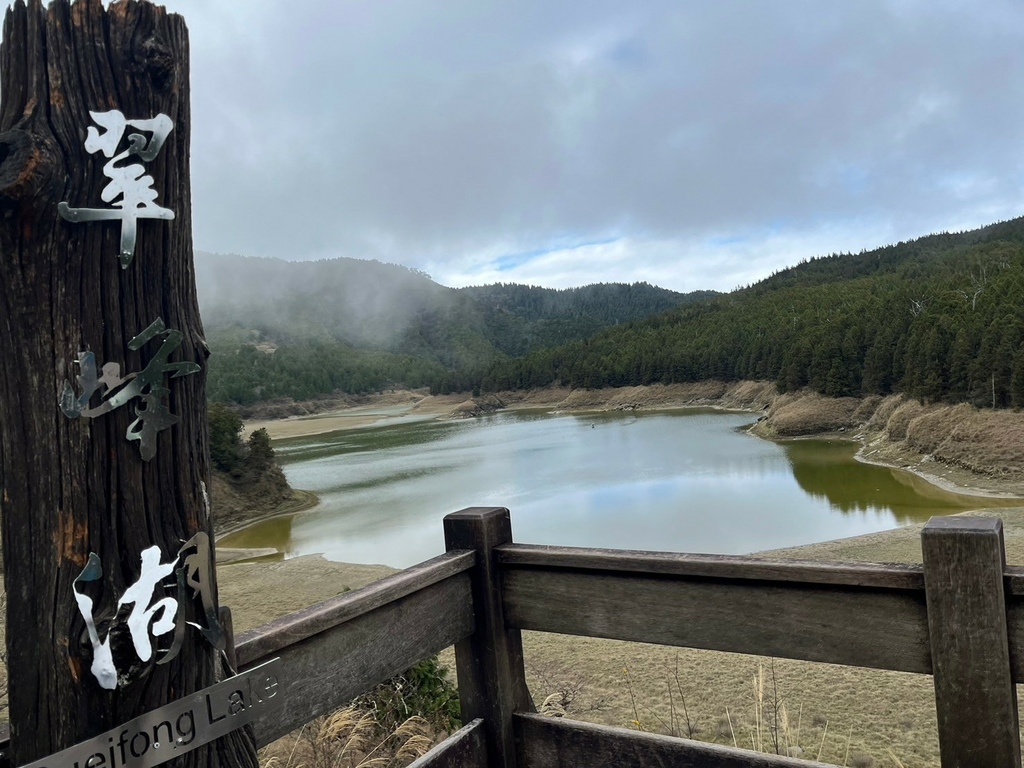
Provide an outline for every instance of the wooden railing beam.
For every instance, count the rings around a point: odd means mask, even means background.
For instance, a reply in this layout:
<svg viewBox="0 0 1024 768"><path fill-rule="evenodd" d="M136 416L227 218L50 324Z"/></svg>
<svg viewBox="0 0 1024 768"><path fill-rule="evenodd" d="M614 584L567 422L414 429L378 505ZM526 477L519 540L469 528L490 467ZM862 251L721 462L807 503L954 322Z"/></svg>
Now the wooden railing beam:
<svg viewBox="0 0 1024 768"><path fill-rule="evenodd" d="M822 763L713 744L595 724L529 714L514 717L514 724L522 745L522 768L575 768L580 765L589 768L837 768Z"/></svg>
<svg viewBox="0 0 1024 768"><path fill-rule="evenodd" d="M696 577L573 568L567 558L565 566L503 566L504 611L508 625L522 629L805 660L920 673L932 672L923 589L914 590L777 581Z"/></svg>
<svg viewBox="0 0 1024 768"><path fill-rule="evenodd" d="M434 747L425 755L410 764L407 768L486 768L487 761L485 727L482 720L475 719L454 733L444 741Z"/></svg>
<svg viewBox="0 0 1024 768"><path fill-rule="evenodd" d="M375 685L471 634L474 626L469 569L473 561L473 553L454 553L442 556L356 590L242 634L236 647L240 666L244 669L277 657L281 659L281 691L284 701L283 709L271 715L258 717L253 726L260 747L315 719L345 705Z"/></svg>

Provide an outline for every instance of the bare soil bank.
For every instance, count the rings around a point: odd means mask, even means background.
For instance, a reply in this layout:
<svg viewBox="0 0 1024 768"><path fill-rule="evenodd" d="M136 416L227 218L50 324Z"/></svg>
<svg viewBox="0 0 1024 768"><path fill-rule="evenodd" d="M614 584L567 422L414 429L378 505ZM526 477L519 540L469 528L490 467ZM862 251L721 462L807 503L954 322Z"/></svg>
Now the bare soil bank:
<svg viewBox="0 0 1024 768"><path fill-rule="evenodd" d="M319 501L315 494L306 491L291 489L279 467L273 467L258 478L233 478L228 474L214 470L211 474L211 486L210 490L215 534L219 536L262 519L279 515L296 513L315 506Z"/></svg>
<svg viewBox="0 0 1024 768"><path fill-rule="evenodd" d="M803 392L779 396L771 404L764 419L755 424L751 431L759 436L774 439L830 435L855 439L863 445L858 455L861 460L906 469L945 489L979 495L1024 496L1024 413L1005 410L979 409L969 405L924 404L902 395L831 399L812 393Z"/></svg>
<svg viewBox="0 0 1024 768"><path fill-rule="evenodd" d="M396 391L374 396L365 396L348 405L333 401L316 401L304 403L281 403L269 406L246 421L246 432L265 427L273 439L302 437L349 429L420 419L462 419L506 409L544 409L554 412L598 410L657 410L700 406L759 411L766 409L777 397L773 384L765 382L743 382L729 385L719 382L702 382L690 384L660 385L594 390L575 390L564 387L548 387L540 389L502 392L474 398L463 394L433 396L423 391ZM289 412L285 417L270 415L279 412Z"/></svg>

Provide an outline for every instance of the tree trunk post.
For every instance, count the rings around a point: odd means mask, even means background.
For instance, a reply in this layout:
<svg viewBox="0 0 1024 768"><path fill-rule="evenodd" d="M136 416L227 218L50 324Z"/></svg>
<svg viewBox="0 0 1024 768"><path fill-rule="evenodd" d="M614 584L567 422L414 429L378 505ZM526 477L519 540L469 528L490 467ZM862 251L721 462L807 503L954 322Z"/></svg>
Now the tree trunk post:
<svg viewBox="0 0 1024 768"><path fill-rule="evenodd" d="M941 763L944 768L972 768L976 766L1019 768L1021 761L1017 698L1011 670L1004 582L1005 560L1002 523L998 518L977 518L953 516L932 518L922 530L922 544L927 611L931 647Z"/></svg>
<svg viewBox="0 0 1024 768"><path fill-rule="evenodd" d="M472 572L472 593L476 627L472 635L456 644L455 649L462 722L467 723L476 718L484 719L487 735L488 765L492 768L513 768L517 765L512 716L517 711L535 711L525 680L521 632L506 628L495 547L512 541L510 514L506 508L468 508L444 517L446 550L475 550L477 554L476 566Z"/></svg>
<svg viewBox="0 0 1024 768"><path fill-rule="evenodd" d="M11 758L16 766L43 758L216 682L220 651L215 647L217 590L211 567L190 571L179 561L176 570L121 604L127 589L143 583L143 551L156 547L161 566L185 557L182 544L211 531L205 384L206 349L196 296L192 261L188 36L184 20L147 1L123 0L105 10L100 0L17 1L6 13L0 56L0 472L0 511L6 591ZM251 751L238 732L178 758L182 766L254 765ZM205 583L205 606L189 590L196 573ZM92 353L100 381L89 380L84 353ZM99 640L105 640L112 661L97 666ZM209 629L207 637L183 623L187 620ZM135 642L148 635L152 645L148 653ZM174 633L156 630L173 619ZM178 597L176 614L165 602Z"/></svg>

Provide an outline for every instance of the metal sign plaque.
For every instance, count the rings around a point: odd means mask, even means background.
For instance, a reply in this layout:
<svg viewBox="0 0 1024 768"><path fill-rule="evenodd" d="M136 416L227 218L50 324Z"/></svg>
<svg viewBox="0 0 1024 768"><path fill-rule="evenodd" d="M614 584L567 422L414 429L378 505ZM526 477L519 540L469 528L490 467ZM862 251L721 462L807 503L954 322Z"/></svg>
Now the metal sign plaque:
<svg viewBox="0 0 1024 768"><path fill-rule="evenodd" d="M166 762L250 723L257 717L280 708L283 702L279 683L280 659L274 659L266 663L138 717L120 726L46 758L28 764L23 768L151 768Z"/></svg>

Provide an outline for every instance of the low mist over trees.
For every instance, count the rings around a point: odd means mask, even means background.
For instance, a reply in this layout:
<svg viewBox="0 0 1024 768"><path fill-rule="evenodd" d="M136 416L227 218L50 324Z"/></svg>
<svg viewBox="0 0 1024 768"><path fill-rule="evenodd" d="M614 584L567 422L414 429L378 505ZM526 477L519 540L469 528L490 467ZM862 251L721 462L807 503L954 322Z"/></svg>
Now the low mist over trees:
<svg viewBox="0 0 1024 768"><path fill-rule="evenodd" d="M641 283L602 285L560 291L510 284L450 290L434 283L421 273L396 266L349 260L301 263L210 256L211 285L234 285L231 301L206 296L211 349L210 399L245 404L282 397L308 399L336 392L365 393L396 386L430 386L433 392L494 391L560 384L575 387L609 387L704 380L769 379L785 391L808 387L829 396L905 392L926 401L972 402L979 405L1024 407L1024 218L965 233L934 235L858 254L840 254L809 260L731 294L704 292L682 295Z"/></svg>
<svg viewBox="0 0 1024 768"><path fill-rule="evenodd" d="M560 291L520 285L500 285L452 290L434 283L423 273L396 265L350 259L304 262L200 254L197 258L200 299L212 354L208 382L210 400L244 405L286 397L301 401L335 393L361 394L393 387L442 386L453 370L480 372L496 362L590 335L603 328L714 295L708 292L685 295L644 284L602 284Z"/></svg>

